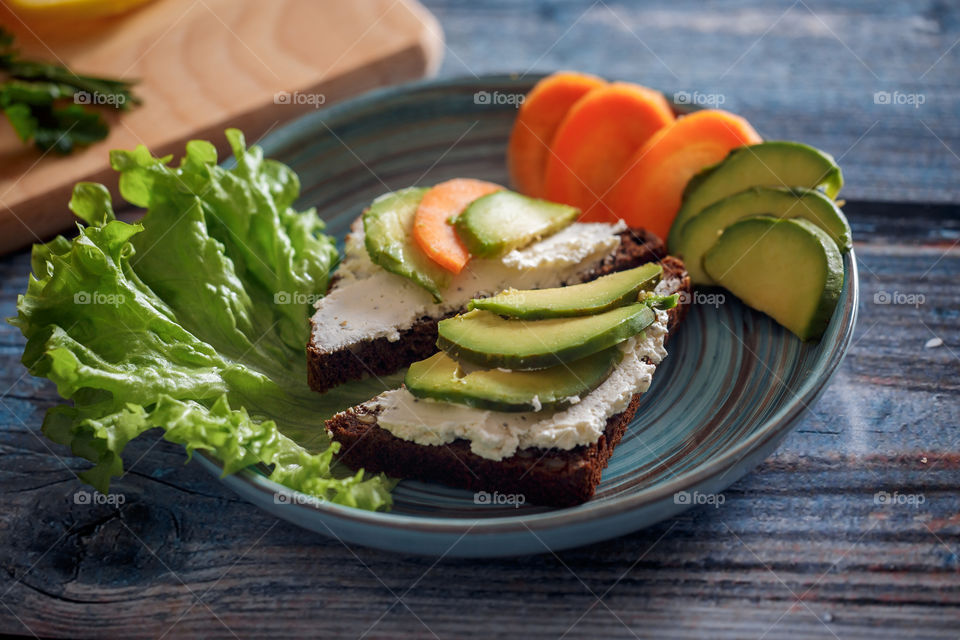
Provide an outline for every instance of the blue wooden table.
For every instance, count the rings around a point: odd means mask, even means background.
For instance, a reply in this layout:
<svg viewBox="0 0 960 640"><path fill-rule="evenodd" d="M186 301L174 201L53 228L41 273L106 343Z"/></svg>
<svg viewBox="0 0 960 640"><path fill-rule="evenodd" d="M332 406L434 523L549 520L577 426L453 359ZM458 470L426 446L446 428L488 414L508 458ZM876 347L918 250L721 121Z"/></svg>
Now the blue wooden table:
<svg viewBox="0 0 960 640"><path fill-rule="evenodd" d="M727 491L722 508L702 507L644 531L583 549L503 561L433 560L396 556L325 539L268 516L240 500L195 465L183 466L183 451L152 433L131 444L125 457L128 472L115 486L125 504L75 504L81 461L39 435L42 414L59 399L51 385L28 376L18 362L23 341L12 327L0 325L0 632L38 636L167 637L489 637L497 633L528 637L945 637L960 637L960 210L960 8L944 2L885 3L808 1L715 3L590 1L427 0L446 30L447 52L441 75L574 68L645 84L744 114L765 137L800 140L831 151L842 164L861 277L860 320L851 350L832 385L775 455ZM26 281L27 255L0 259L0 311L8 317Z"/></svg>

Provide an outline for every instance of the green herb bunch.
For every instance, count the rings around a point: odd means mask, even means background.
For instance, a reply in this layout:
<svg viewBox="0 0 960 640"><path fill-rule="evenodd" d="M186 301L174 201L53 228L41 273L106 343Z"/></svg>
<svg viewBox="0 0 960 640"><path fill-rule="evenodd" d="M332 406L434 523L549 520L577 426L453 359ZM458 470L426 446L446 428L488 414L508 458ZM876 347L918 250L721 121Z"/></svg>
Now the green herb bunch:
<svg viewBox="0 0 960 640"><path fill-rule="evenodd" d="M14 47L14 35L0 27L0 107L20 139L26 143L31 141L42 151L52 150L62 154L69 154L78 146L84 146L103 139L108 135L109 127L101 113L90 107L101 106L118 110L125 110L141 102L132 92L133 82L100 77L79 75L62 65L23 59Z"/></svg>

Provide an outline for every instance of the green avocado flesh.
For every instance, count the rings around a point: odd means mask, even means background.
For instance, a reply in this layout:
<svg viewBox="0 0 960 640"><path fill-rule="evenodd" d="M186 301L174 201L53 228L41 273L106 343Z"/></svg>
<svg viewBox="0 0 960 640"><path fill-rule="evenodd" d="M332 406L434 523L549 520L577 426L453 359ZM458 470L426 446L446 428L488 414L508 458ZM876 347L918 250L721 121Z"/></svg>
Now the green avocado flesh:
<svg viewBox="0 0 960 640"><path fill-rule="evenodd" d="M571 404L571 399L590 392L602 382L623 356L619 348L611 347L573 362L535 371L508 371L497 369L486 369L466 373L458 362L442 351L425 360L411 364L403 383L414 396L461 404L482 409L511 412L536 411L543 409L557 409Z"/></svg>
<svg viewBox="0 0 960 640"><path fill-rule="evenodd" d="M542 369L562 363L569 363L615 345L640 332L655 320L655 313L647 303L635 303L594 315L566 318L535 320L507 319L488 311L478 309L441 321L438 326L438 347L457 359L467 360L484 367L518 370Z"/></svg>
<svg viewBox="0 0 960 640"><path fill-rule="evenodd" d="M372 261L386 270L412 280L432 294L436 302L442 302L440 290L448 284L451 274L434 262L420 249L412 235L413 223L418 205L428 189L412 187L386 194L376 199L363 214L363 219L366 249Z"/></svg>
<svg viewBox="0 0 960 640"><path fill-rule="evenodd" d="M681 231L675 252L683 258L693 283L705 285L715 284L702 267L702 257L715 242L726 227L743 218L758 215L769 215L780 218L803 218L815 224L828 233L842 253L848 251L852 247L850 226L845 217L833 200L819 191L807 189L755 186L714 203L689 220Z"/></svg>
<svg viewBox="0 0 960 640"><path fill-rule="evenodd" d="M481 197L469 204L455 219L454 224L458 235L472 255L484 258L499 257L516 248L520 248L567 226L577 218L580 212L577 208L529 197L510 191L503 190Z"/></svg>
<svg viewBox="0 0 960 640"><path fill-rule="evenodd" d="M528 320L589 315L596 314L637 301L639 292L653 289L660 280L663 268L657 263L649 263L636 268L607 275L587 283L563 287L535 290L508 290L492 297L472 300L467 309L482 309L501 315Z"/></svg>
<svg viewBox="0 0 960 640"><path fill-rule="evenodd" d="M681 244L680 235L685 224L709 205L753 186L821 188L831 199L836 196L843 184L842 172L831 156L810 146L799 143L782 141L772 141L736 148L721 162L705 169L691 180L684 192L682 204L674 220L668 238L668 245L671 251L683 257L677 249Z"/></svg>
<svg viewBox="0 0 960 640"><path fill-rule="evenodd" d="M767 314L803 340L818 338L825 331L841 293L844 280L842 257L835 243L826 232L805 219L758 216L744 219L729 226L703 258L703 266L714 281L725 287L749 306Z"/></svg>

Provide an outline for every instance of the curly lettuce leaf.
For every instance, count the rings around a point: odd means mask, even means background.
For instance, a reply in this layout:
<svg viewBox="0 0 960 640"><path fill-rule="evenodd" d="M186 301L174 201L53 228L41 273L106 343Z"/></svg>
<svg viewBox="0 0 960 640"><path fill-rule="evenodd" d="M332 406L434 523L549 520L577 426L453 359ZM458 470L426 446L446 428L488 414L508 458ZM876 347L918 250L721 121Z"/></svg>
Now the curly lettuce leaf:
<svg viewBox="0 0 960 640"><path fill-rule="evenodd" d="M299 193L299 180L287 166L264 158L259 148L246 149L241 132L226 132L237 161L230 169L219 166L214 146L204 141L191 141L179 166L171 166L171 157L154 158L145 147L111 153L112 167L120 173L120 193L128 202L148 209L140 224L129 224L115 219L109 192L100 184L77 184L69 207L85 222L74 240L61 237L34 247L27 291L18 298L18 317L11 319L27 339L23 361L33 375L49 378L72 404L51 408L42 426L45 435L95 464L81 475L100 491L107 492L111 478L123 473L122 451L128 442L150 428L163 427L166 439L184 445L189 455L199 448L222 460L225 475L255 464L267 465L271 478L292 489L333 502L372 510L390 507L391 479L338 469L333 457L340 445L328 440L321 421L341 407L307 389L304 348L309 336L308 312L315 293L325 291L338 256L333 239L323 234L323 222L310 210L298 213L292 206Z"/></svg>

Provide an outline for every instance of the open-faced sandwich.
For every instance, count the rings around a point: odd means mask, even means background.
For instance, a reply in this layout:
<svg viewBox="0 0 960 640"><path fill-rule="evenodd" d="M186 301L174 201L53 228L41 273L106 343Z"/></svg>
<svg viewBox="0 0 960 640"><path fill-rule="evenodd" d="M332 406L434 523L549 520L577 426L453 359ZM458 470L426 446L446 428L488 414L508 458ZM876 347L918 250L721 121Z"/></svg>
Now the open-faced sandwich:
<svg viewBox="0 0 960 640"><path fill-rule="evenodd" d="M467 190L456 179L429 189L408 189L378 197L357 222L347 240L346 258L328 294L317 302L308 354L311 387L319 391L364 374L387 374L409 365L404 385L336 415L326 425L332 439L342 444L340 459L351 467L479 490L521 494L530 502L561 507L588 500L665 352L664 342L683 316L675 295L689 291L689 280L681 261L665 255L663 244L651 234L616 223L576 223L577 209L496 188L465 205L450 228L476 258L461 263L459 273L443 273L417 240L416 228L434 190Z"/></svg>

